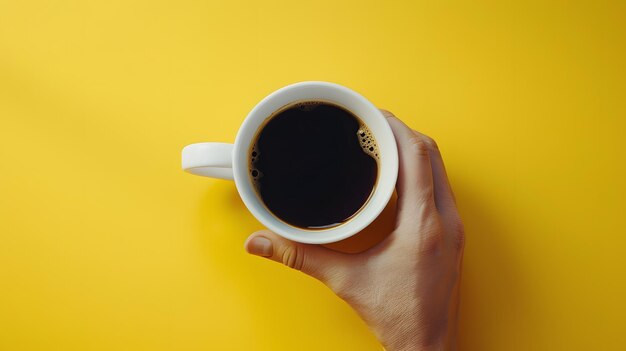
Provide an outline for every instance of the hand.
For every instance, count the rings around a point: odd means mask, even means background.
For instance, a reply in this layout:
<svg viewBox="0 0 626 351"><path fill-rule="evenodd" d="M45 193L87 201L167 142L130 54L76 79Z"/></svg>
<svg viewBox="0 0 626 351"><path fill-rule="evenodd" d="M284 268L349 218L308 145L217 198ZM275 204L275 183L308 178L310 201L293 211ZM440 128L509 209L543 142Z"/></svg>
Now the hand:
<svg viewBox="0 0 626 351"><path fill-rule="evenodd" d="M246 250L250 253L268 258L305 273L321 281L350 305L365 321L388 351L423 350L456 350L456 326L462 256L464 245L464 231L446 173L439 149L432 139L411 129L387 111L383 111L394 133L398 147L400 161L399 176L396 188L398 195L398 206L395 230L380 244L360 254L348 254L340 253L318 245L295 243L268 231L256 232L249 237L245 244Z"/></svg>

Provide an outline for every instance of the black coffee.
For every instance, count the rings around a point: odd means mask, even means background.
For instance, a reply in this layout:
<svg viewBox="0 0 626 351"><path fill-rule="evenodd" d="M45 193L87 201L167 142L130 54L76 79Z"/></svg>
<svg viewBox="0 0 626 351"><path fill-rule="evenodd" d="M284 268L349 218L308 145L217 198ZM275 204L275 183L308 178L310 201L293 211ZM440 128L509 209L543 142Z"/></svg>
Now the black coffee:
<svg viewBox="0 0 626 351"><path fill-rule="evenodd" d="M342 107L330 103L318 101L308 101L287 106L270 117L264 126L262 126L250 151L250 174L257 191L265 205L276 217L293 226L310 229L318 229L332 227L347 221L363 207L369 198L376 183L378 171L378 147L372 134L360 119Z"/></svg>

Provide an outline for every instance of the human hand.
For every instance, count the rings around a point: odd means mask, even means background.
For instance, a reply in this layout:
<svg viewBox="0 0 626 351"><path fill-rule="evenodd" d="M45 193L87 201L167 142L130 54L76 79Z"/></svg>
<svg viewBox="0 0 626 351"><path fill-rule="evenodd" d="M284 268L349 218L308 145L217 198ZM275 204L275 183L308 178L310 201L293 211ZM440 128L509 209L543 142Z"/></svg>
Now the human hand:
<svg viewBox="0 0 626 351"><path fill-rule="evenodd" d="M383 111L393 131L398 147L400 161L399 174L396 190L398 195L398 207L395 229L382 243L364 252L357 254L340 253L321 246L298 243L285 239L269 231L260 231L251 235L244 246L249 253L265 257L305 273L321 281L346 302L362 317L388 351L427 350L456 350L456 326L461 268L464 243L464 231L446 173L439 149L431 138L412 130L389 112Z"/></svg>

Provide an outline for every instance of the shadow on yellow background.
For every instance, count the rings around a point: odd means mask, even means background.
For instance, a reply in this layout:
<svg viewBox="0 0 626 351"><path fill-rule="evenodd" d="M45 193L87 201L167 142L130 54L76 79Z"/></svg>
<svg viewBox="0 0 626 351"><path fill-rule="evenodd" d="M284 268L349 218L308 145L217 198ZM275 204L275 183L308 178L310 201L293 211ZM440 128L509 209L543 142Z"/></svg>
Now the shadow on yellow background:
<svg viewBox="0 0 626 351"><path fill-rule="evenodd" d="M620 1L488 1L435 3L419 1L151 1L0 1L0 350L382 350L380 345L352 310L321 283L272 262L247 255L242 248L246 236L262 227L244 208L231 182L194 177L180 170L180 150L186 144L205 141L232 142L242 120L258 101L281 86L303 80L325 80L348 86L439 142L467 232L461 299L460 350L621 350L626 291L623 218L626 194L624 157L626 126L626 4Z"/></svg>

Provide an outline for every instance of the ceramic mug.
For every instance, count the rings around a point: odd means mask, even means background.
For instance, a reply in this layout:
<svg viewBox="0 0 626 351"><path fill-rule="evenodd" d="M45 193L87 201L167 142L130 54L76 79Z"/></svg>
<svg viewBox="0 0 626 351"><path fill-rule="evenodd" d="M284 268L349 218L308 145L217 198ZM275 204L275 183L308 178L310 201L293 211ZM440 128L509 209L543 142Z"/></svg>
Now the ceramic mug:
<svg viewBox="0 0 626 351"><path fill-rule="evenodd" d="M359 94L338 84L316 81L309 81L294 84L284 87L272 93L256 105L244 120L237 134L234 144L208 142L188 145L182 149L182 168L192 174L209 177L234 180L238 192L249 211L268 229L288 239L299 242L314 244L324 244L343 240L361 231L377 218L390 200L395 187L398 171L398 152L393 133L385 117L372 103ZM327 101L343 107L359 117L367 126L374 136L379 148L378 178L370 198L357 214L341 225L324 229L305 229L292 226L275 217L266 207L257 193L250 177L249 157L251 144L267 119L284 106L298 102L315 100Z"/></svg>

